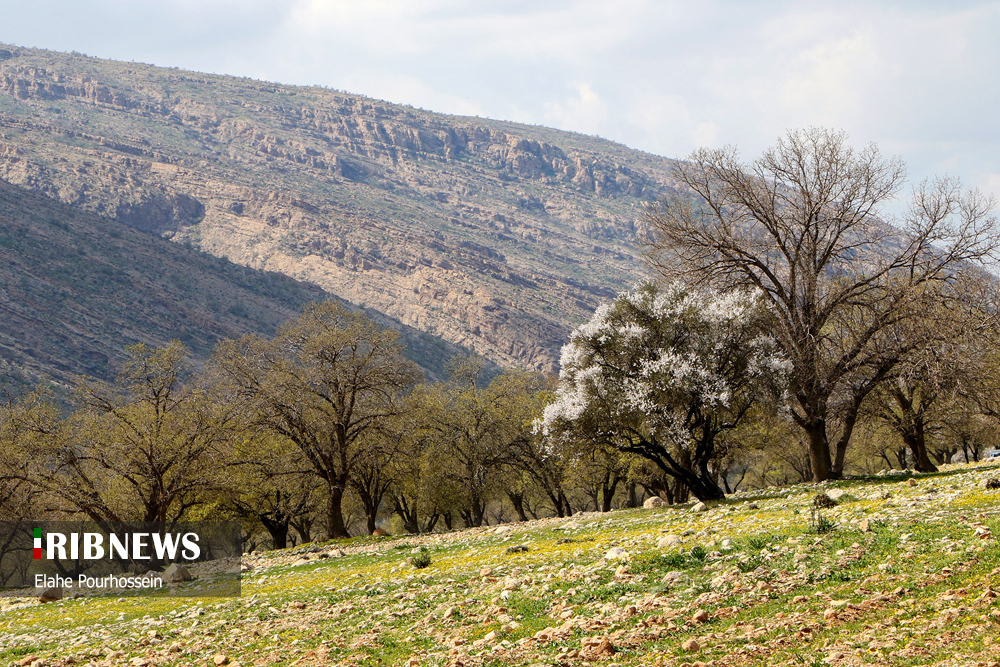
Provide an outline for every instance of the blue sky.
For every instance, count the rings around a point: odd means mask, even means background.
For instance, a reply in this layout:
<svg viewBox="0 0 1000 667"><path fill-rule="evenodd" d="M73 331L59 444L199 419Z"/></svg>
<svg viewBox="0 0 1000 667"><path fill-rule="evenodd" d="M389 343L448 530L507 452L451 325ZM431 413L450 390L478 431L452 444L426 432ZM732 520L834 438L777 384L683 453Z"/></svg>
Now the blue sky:
<svg viewBox="0 0 1000 667"><path fill-rule="evenodd" d="M489 1L485 0L67 0L0 0L0 42L299 84L317 84L446 113L486 116L596 134L663 156L683 157L696 147L736 144L747 158L753 157L787 129L817 125L846 130L855 144L877 143L884 153L899 155L908 165L912 182L941 173L960 177L964 184L1000 196L1000 2L713 2L630 0Z"/></svg>

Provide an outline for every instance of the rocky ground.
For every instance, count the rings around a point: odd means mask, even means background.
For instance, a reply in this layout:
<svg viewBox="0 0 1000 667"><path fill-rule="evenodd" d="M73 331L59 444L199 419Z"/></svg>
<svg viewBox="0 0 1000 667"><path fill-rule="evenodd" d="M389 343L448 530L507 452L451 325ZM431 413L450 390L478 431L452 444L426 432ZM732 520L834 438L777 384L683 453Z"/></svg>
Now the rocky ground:
<svg viewBox="0 0 1000 667"><path fill-rule="evenodd" d="M987 489L986 481L1000 475L996 465L953 466L939 474L914 477L901 475L739 494L701 512L691 507L640 509L498 526L439 535L365 538L249 556L239 598L177 598L93 597L42 604L34 600L4 600L0 609L0 664L5 665L382 665L670 665L998 665L1000 557L996 544L1000 491ZM817 494L831 498L837 505L816 509ZM428 555L431 564L417 569L412 562ZM214 574L200 572L202 583Z"/></svg>

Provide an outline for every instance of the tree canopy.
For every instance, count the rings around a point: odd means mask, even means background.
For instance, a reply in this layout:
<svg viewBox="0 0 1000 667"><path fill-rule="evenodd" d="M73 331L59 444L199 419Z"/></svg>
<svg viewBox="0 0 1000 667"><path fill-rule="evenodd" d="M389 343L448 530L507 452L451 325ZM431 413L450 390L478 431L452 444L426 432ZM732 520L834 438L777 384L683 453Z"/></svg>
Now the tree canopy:
<svg viewBox="0 0 1000 667"><path fill-rule="evenodd" d="M941 179L916 186L907 214L896 219L884 207L903 187L905 167L898 159L884 158L874 145L855 152L844 133L821 129L791 131L758 159L745 164L734 148L697 150L687 161L676 163L674 175L696 197L665 197L645 215L651 264L664 276L727 289L753 286L768 300L775 318L774 335L791 364L792 417L808 435L814 480L819 481L842 474L845 454L864 398L917 351L937 341L940 329L932 326L909 327L910 336L899 336L900 325L940 312L939 303L964 297L956 282L993 257L1000 242L992 201L975 191L963 191L956 180Z"/></svg>

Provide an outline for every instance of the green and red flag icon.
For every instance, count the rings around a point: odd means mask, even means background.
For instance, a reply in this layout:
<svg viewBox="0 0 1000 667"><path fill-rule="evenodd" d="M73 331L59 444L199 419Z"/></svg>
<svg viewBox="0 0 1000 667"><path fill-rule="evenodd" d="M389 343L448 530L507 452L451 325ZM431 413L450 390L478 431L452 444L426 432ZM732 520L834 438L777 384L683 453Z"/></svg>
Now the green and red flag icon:
<svg viewBox="0 0 1000 667"><path fill-rule="evenodd" d="M37 527L34 530L34 559L42 559L42 533L41 528Z"/></svg>

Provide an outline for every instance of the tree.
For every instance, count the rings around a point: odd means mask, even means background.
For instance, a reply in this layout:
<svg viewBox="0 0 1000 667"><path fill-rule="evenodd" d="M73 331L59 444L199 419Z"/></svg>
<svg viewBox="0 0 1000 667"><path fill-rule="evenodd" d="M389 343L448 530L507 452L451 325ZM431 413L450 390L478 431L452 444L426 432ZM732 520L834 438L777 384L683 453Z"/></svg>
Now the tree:
<svg viewBox="0 0 1000 667"><path fill-rule="evenodd" d="M673 174L695 197L665 198L646 212L650 261L663 274L726 289L751 286L761 291L775 312L775 335L792 366L793 419L807 434L814 481L841 476L848 445L863 399L913 353L928 346L936 338L932 325L920 329L927 337L896 337L897 325L938 311L939 302L963 297L948 286L953 279L993 256L998 246L997 224L990 214L993 203L975 191L962 192L956 180L942 179L916 187L908 214L890 225L881 207L901 189L905 170L900 160L883 158L873 145L857 153L847 146L844 133L814 129L790 132L751 164L742 163L734 149L698 150L687 161L677 163Z"/></svg>
<svg viewBox="0 0 1000 667"><path fill-rule="evenodd" d="M225 470L220 464L233 421L231 408L192 381L185 347L176 341L156 350L141 343L127 348L129 356L114 384L80 379L76 385L76 399L83 406L67 420L61 420L57 408L41 394L28 395L13 412L13 438L31 460L26 479L65 503L67 512L79 512L96 522L139 521L171 522L180 520L191 510L206 501L207 494L225 488Z"/></svg>
<svg viewBox="0 0 1000 667"><path fill-rule="evenodd" d="M343 500L357 465L365 455L365 435L386 419L398 413L398 396L421 377L417 367L402 356L397 332L379 327L363 313L353 312L331 301L308 305L302 316L284 325L272 341L253 334L220 344L214 357L215 368L235 391L250 424L288 439L299 448L314 473L325 482L327 500L326 531L329 539L349 536L344 519Z"/></svg>
<svg viewBox="0 0 1000 667"><path fill-rule="evenodd" d="M532 487L538 490L551 505L557 517L571 516L573 510L568 495L568 476L575 453L567 446L551 446L536 434L526 432L522 438L513 442L513 464L531 483L527 485L522 485L522 493ZM523 497L513 497L509 491L508 496L521 520L526 520Z"/></svg>
<svg viewBox="0 0 1000 667"><path fill-rule="evenodd" d="M309 523L308 517L314 515L321 491L319 482L299 449L287 439L266 432L235 439L227 464L234 470L229 501L241 517L252 519L254 526L262 525L269 534L273 548L282 550L288 546L290 529L297 525L301 528ZM308 531L299 530L302 543L310 540Z"/></svg>
<svg viewBox="0 0 1000 667"><path fill-rule="evenodd" d="M993 277L969 275L953 277L953 291L964 295L977 294L977 298L965 304L945 302L946 313L930 313L898 326L900 338L936 341L922 349L915 350L887 379L871 392L862 410L891 429L908 450L913 469L918 472L936 472L937 468L931 460L931 454L937 451L950 458L944 450L951 448L943 434L949 429L958 434L969 429L963 422L976 421L968 412L972 402L966 398L976 393L992 370L989 357L995 348L997 310L992 306ZM912 329L929 325L935 328L933 335ZM905 453L899 463L905 468ZM932 449L932 440L939 446Z"/></svg>
<svg viewBox="0 0 1000 667"><path fill-rule="evenodd" d="M459 366L449 382L430 387L426 393L426 428L432 432L435 446L440 448L450 465L443 471L444 477L461 490L462 502L458 510L465 525L471 527L482 525L488 504L504 486L505 474L515 461L515 445L531 437L531 424L540 409L534 397L545 387L542 378L536 374L520 371L507 371L494 378L486 388L480 388L477 383L480 371L479 364L471 360Z"/></svg>
<svg viewBox="0 0 1000 667"><path fill-rule="evenodd" d="M670 476L682 481L701 501L725 497L709 464L720 454L720 434L736 428L753 404L782 384L785 364L766 332L770 316L759 295L746 289L723 293L688 288L677 282L661 287L647 281L599 308L589 322L575 330L562 351L557 400L546 407L540 429L551 438L564 434L646 457Z"/></svg>

